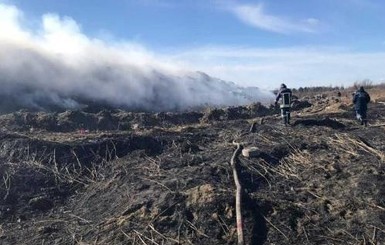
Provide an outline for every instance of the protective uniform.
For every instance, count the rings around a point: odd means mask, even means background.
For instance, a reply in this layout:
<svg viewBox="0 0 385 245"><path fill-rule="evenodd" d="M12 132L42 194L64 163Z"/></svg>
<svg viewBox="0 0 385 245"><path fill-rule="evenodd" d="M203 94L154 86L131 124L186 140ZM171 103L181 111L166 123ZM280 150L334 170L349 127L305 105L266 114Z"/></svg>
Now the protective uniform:
<svg viewBox="0 0 385 245"><path fill-rule="evenodd" d="M281 115L285 124L290 124L290 112L291 104L292 92L285 84L281 84L280 89L276 97L275 103L276 105L281 98L281 102L280 106L281 110Z"/></svg>
<svg viewBox="0 0 385 245"><path fill-rule="evenodd" d="M368 93L365 91L363 87L361 87L354 93L353 100L354 106L356 113L356 117L361 123L361 125L367 125L367 105L370 101L370 97Z"/></svg>

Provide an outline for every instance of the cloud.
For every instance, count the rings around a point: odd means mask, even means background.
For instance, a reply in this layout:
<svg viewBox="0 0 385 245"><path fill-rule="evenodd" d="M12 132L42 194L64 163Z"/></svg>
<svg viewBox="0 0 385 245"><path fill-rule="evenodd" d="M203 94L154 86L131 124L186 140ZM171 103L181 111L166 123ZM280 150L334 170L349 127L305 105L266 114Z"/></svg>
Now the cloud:
<svg viewBox="0 0 385 245"><path fill-rule="evenodd" d="M250 95L244 96L239 93L243 88L231 83L227 83L199 72L194 72L177 65L170 59L153 53L138 43L111 41L107 42L100 39L89 37L82 33L81 26L72 18L49 13L42 16L39 27L32 31L22 25L23 19L23 13L13 5L0 4L0 71L0 83L2 87L0 91L1 105L8 100L14 100L15 104L40 109L46 109L47 107L78 108L85 102L90 101L104 102L116 106L123 106L127 108L157 111L166 110L185 109L205 104L216 105L236 105L249 103L253 101L271 98L271 94L256 90ZM8 108L2 107L0 111Z"/></svg>
<svg viewBox="0 0 385 245"><path fill-rule="evenodd" d="M252 96L244 96L248 86L256 86L267 90L274 89L283 81L292 87L342 85L348 86L358 80L367 79L378 81L385 77L384 69L385 52L359 52L339 47L287 47L271 49L252 47L226 46L209 46L169 51L162 53L151 51L139 43L115 40L111 37L106 40L87 36L83 33L81 25L71 18L50 13L43 15L33 30L25 27L23 23L30 22L17 7L0 3L0 71L0 106L4 106L5 101L17 102L22 105L31 105L35 108L42 108L44 103L49 103L52 107L77 108L87 101L105 102L115 106L157 111L162 110L185 109L205 104L220 105L235 105L244 104L254 101L262 101L271 99L271 94L253 90ZM312 18L303 21L317 25L318 21ZM211 76L201 73L191 71L203 71ZM224 82L220 79L236 83Z"/></svg>
<svg viewBox="0 0 385 245"><path fill-rule="evenodd" d="M379 81L385 77L385 73L382 68L385 64L385 52L359 52L339 47L296 47L286 48L264 49L245 47L216 47L212 46L188 51L175 54L174 59L196 69L203 69L214 76L218 76L230 81L236 81L244 86L257 86L266 89L275 89L280 83L284 82L293 87L341 85L348 86L352 85L356 81L366 79L370 79L374 81Z"/></svg>
<svg viewBox="0 0 385 245"><path fill-rule="evenodd" d="M25 32L20 28L18 24L20 20L21 20L23 16L21 12L14 6L2 4L0 3L0 29L2 30L0 33L2 39L6 39L8 41L15 39L23 38L28 34Z"/></svg>
<svg viewBox="0 0 385 245"><path fill-rule="evenodd" d="M304 21L310 25L317 25L321 22L317 19L313 18L309 18Z"/></svg>
<svg viewBox="0 0 385 245"><path fill-rule="evenodd" d="M227 2L227 5L222 5L227 10L231 12L239 19L243 22L247 24L256 28L272 32L280 33L285 34L302 32L309 33L313 33L317 31L317 27L319 23L319 20L314 18L309 18L305 20L294 21L285 17L276 16L266 13L264 6L261 3L257 4L237 4L233 2Z"/></svg>

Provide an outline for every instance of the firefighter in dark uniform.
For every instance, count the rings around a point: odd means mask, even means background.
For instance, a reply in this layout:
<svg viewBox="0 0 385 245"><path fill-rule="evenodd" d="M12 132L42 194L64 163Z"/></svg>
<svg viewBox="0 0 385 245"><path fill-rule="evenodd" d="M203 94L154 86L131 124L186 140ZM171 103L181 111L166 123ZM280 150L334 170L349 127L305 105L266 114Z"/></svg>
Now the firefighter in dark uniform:
<svg viewBox="0 0 385 245"><path fill-rule="evenodd" d="M353 98L354 107L356 112L356 119L360 121L361 125L363 125L367 126L367 105L370 101L370 97L368 93L366 92L362 86L354 93Z"/></svg>
<svg viewBox="0 0 385 245"><path fill-rule="evenodd" d="M290 124L290 110L291 106L292 92L285 84L281 84L280 89L276 97L275 104L276 106L281 98L280 110L281 108L281 115L283 119L284 124Z"/></svg>

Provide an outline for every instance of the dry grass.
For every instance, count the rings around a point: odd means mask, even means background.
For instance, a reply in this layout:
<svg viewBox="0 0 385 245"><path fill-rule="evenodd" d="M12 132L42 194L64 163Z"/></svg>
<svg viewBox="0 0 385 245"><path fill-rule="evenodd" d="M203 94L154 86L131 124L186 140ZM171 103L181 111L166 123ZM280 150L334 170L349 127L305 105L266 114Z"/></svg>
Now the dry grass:
<svg viewBox="0 0 385 245"><path fill-rule="evenodd" d="M367 143L361 139L357 138L345 133L346 134L335 134L335 137L332 137L328 138L329 141L331 145L335 146L337 148L342 149L344 153L345 152L357 157L361 155L361 151L363 151L378 158L380 161L384 162L385 160L385 154L381 151L371 146Z"/></svg>
<svg viewBox="0 0 385 245"><path fill-rule="evenodd" d="M383 167L385 156L378 139L368 142L358 136L364 132L379 133L382 129L369 127L361 131L352 128L336 130L320 126L304 126L282 127L278 122L280 116L265 118L267 123L256 123L256 133L249 132L247 122L239 120L220 123L147 128L128 133L104 133L106 137L119 137L132 134L146 134L165 139L164 151L158 155L149 155L141 149L117 160L114 145L96 156L99 162L85 166L83 160L74 151L68 164L60 165L55 152L45 152L44 158L25 148L28 160L21 166L55 178L57 182L73 183L79 186L85 186L86 192L74 197L75 206L63 206L73 213L54 216L74 223L57 233L74 244L226 244L233 244L236 240L234 203L232 199L230 171L228 167L231 140L235 138L245 144L255 144L261 151L261 158L241 159L242 176L251 201L251 209L258 207L254 214L245 206L245 239L249 240L253 224L261 230L265 225L267 232L265 240L258 243L293 244L382 244L385 230L378 218L385 209L380 197L375 196L376 185L381 186L375 179ZM201 205L187 204L186 194L188 190L208 183L218 191L216 198ZM80 144L97 139L104 134L92 133L84 135L74 134L48 133L40 138L36 135L31 137L57 142L75 142ZM340 112L340 104L351 104L351 94L346 89L339 103L329 103L324 111L320 110L317 116L321 117L329 113ZM13 171L9 168L3 174L0 186L2 193L6 193L14 187ZM181 152L181 142L192 142L200 147L200 152ZM367 89L374 99L385 95L385 88L381 91ZM253 220L254 216L260 215L260 221ZM247 119L251 124L256 119ZM351 120L341 116L342 120Z"/></svg>

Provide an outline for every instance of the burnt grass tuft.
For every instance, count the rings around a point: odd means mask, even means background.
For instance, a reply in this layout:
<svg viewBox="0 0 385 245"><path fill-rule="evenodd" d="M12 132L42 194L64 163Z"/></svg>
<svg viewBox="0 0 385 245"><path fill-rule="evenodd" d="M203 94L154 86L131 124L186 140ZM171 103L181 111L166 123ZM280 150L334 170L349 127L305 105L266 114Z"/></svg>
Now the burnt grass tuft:
<svg viewBox="0 0 385 245"><path fill-rule="evenodd" d="M257 147L257 153L254 158L239 157L239 176L244 189L242 209L246 244L385 244L385 138L384 127L380 125L385 116L383 104L371 104L369 108L369 127L363 127L356 123L350 113L322 110L316 105L323 106L329 102L310 103L297 101L297 106L292 115L292 126L283 126L275 108L266 108L259 104L241 107L214 108L199 112L171 113L135 113L112 109L47 113L17 112L0 116L0 122L3 127L0 136L0 244L237 244L235 212L235 187L229 162L234 150L233 139L247 147Z"/></svg>

